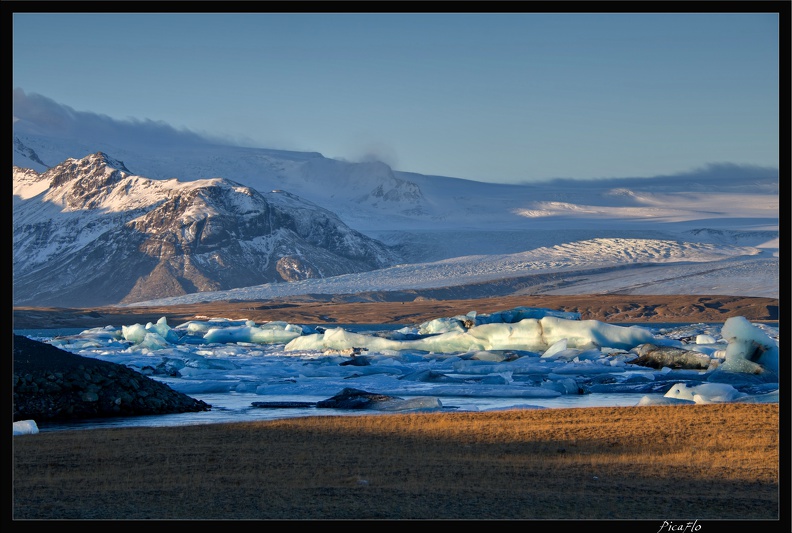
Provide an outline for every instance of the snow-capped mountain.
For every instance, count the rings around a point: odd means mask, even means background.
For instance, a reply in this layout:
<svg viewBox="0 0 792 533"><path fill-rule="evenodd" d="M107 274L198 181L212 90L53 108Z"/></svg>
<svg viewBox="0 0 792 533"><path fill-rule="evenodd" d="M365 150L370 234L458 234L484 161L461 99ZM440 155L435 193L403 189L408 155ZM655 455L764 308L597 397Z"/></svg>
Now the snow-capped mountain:
<svg viewBox="0 0 792 533"><path fill-rule="evenodd" d="M44 172L14 167L13 265L14 269L14 305L94 306L234 288L264 283L332 276L381 268L394 264L398 258L388 247L348 227L331 212L290 193L276 190L265 194L222 177L184 182L175 179L157 180L133 174L122 162L100 152L78 159L70 158Z"/></svg>
<svg viewBox="0 0 792 533"><path fill-rule="evenodd" d="M370 219L374 213L411 217L418 216L430 209L418 185L397 175L389 166L377 161L355 163L326 158L316 152L299 152L219 145L205 142L169 145L164 149L154 144L141 145L136 142L120 146L101 140L84 142L61 138L14 132L13 165L42 172L68 158L79 158L98 151L111 154L135 168L137 173L152 179L167 179L175 177L186 182L218 176L240 182L259 191L284 190L354 219Z"/></svg>
<svg viewBox="0 0 792 533"><path fill-rule="evenodd" d="M681 175L650 178L624 178L586 181L562 180L524 184L499 184L397 171L380 162L353 163L327 158L315 152L300 152L221 145L190 136L174 135L163 145L146 141L137 130L114 142L90 135L81 140L66 136L45 136L23 121L15 123L14 165L42 172L68 158L79 158L100 150L122 160L139 174L154 179L200 180L219 175L262 192L282 189L330 210L352 229L401 249L406 260L419 262L483 253L512 253L555 243L597 238L616 230L615 236L634 237L679 238L683 232L697 231L694 242L707 237L707 229L741 235L739 244L757 244L750 231L777 230L779 178L777 170L720 165Z"/></svg>
<svg viewBox="0 0 792 533"><path fill-rule="evenodd" d="M336 294L347 291L404 290L408 287L449 288L449 294L464 294L464 285L540 275L554 278L549 286L521 290L597 292L668 291L728 294L750 279L746 294L768 295L777 292L779 233L779 175L777 169L720 163L672 176L586 180L561 179L520 184L498 184L394 170L382 162L347 162L314 153L227 145L157 122L124 122L51 104L14 120L14 291L36 305L82 276L88 280L66 290L85 299L87 294L109 292L113 300L129 302L200 293L219 298L263 298L284 294ZM313 214L322 212L329 225L376 240L375 251L353 256L355 262L333 286L332 272L346 270L350 256L321 258L322 246L311 248L315 261L296 254L294 246L277 249L272 236L262 239L246 236L238 247L233 244L231 224L215 233L230 236L224 252L237 251L219 267L203 247L198 254L188 245L194 238L180 232L169 240L134 230L140 225L153 228L178 197L197 199L233 196L230 192L199 193L191 191L211 185L221 191L250 189L247 198L264 197L272 213L283 212L300 221L313 220ZM72 181L68 179L53 189L51 172L69 158L86 158L99 150L119 160L109 166L126 176L113 185L103 176L95 179L104 192L56 191ZM271 256L266 264L276 283L248 276L235 290L215 289L226 274L238 279L243 252L262 245ZM101 278L79 266L107 255L128 263L124 290L116 283L95 284ZM159 257L172 245L175 254L154 271L151 256L133 251L140 247ZM307 239L318 223L295 224L295 234L312 245L323 239ZM199 233L197 222L190 228L204 240L226 218L218 217ZM566 277L560 286L556 277L562 272L586 272ZM544 257L567 257L546 268ZM157 204L147 194L167 190ZM272 227L260 222L245 222L246 227ZM17 261L19 246L25 246L25 259ZM625 276L624 265L642 276ZM395 262L402 264L382 270L371 270ZM180 264L176 251L188 250ZM106 208L111 194L119 203ZM266 290L242 291L266 284ZM107 227L125 228L107 234ZM256 218L242 210L244 220ZM212 276L199 269L214 268Z"/></svg>

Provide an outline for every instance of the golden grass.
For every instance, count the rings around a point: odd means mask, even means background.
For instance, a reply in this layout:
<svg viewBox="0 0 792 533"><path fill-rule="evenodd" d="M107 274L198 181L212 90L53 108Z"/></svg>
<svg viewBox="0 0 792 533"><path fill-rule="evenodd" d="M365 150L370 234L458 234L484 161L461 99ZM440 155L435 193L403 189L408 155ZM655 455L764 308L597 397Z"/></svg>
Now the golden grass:
<svg viewBox="0 0 792 533"><path fill-rule="evenodd" d="M335 417L327 416L272 421L161 428L126 428L44 433L14 437L14 519L631 519L636 520L779 519L779 408L777 404L706 405L520 410L485 413L441 413Z"/></svg>

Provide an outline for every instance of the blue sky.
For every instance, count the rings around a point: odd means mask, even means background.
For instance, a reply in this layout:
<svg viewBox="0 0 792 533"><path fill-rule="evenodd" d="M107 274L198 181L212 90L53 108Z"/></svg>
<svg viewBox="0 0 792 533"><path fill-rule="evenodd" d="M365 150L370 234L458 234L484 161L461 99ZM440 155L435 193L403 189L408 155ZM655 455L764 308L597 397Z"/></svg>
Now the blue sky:
<svg viewBox="0 0 792 533"><path fill-rule="evenodd" d="M13 18L13 87L28 93L37 93L75 110L100 114L121 121L152 120L248 146L320 152L326 156L354 161L375 157L399 170L496 182L516 182L563 178L638 177L679 173L717 162L779 167L779 14L680 14L402 13L380 14L329 13L323 14L251 13L162 14L14 13Z"/></svg>

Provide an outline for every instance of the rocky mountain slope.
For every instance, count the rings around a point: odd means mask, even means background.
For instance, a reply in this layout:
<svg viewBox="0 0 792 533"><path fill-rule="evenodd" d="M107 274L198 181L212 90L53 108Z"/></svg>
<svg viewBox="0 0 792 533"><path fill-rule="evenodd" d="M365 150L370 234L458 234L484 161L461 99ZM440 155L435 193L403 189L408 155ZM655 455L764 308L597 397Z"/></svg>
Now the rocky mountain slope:
<svg viewBox="0 0 792 533"><path fill-rule="evenodd" d="M389 247L348 227L333 213L283 190L264 193L220 177L184 182L175 179L155 180L133 174L124 164L99 151L81 159L68 159L42 173L14 166L13 267L15 305L89 306L141 301L159 297L227 289L265 283L297 280L366 271L392 265L399 259Z"/></svg>

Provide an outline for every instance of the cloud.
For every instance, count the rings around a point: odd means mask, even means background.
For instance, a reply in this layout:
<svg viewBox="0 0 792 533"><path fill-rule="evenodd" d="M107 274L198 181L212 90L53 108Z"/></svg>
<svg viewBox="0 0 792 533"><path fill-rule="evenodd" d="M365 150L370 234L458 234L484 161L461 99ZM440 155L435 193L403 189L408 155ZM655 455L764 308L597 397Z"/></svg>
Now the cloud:
<svg viewBox="0 0 792 533"><path fill-rule="evenodd" d="M13 92L13 127L15 133L26 133L79 140L85 144L99 144L138 148L145 148L153 145L174 147L207 144L260 147L260 143L241 137L220 137L183 129L179 130L162 121L144 120L118 120L102 114L79 111L36 93L26 93L18 87ZM677 187L681 185L689 187L719 187L742 186L755 182L765 184L779 181L779 168L724 162L717 162L675 174L646 177L617 177L590 179L558 178L542 182L565 187L607 186L618 187L629 187L637 185L653 187ZM358 162L381 162L396 170L399 166L396 151L390 146L382 142L368 140L356 145L355 153L360 154L349 159ZM536 185L537 181L527 181L523 184Z"/></svg>
<svg viewBox="0 0 792 533"><path fill-rule="evenodd" d="M744 186L752 182L779 182L779 172L778 168L746 164L723 162L707 164L701 167L669 175L662 175L647 177L637 177L603 178L580 180L569 178L559 178L548 181L554 185L572 187L596 186L627 187L638 185L644 186L675 187L685 186L689 189L697 186L708 187L719 187Z"/></svg>
<svg viewBox="0 0 792 533"><path fill-rule="evenodd" d="M59 135L67 134L71 131L76 112L70 107L61 105L49 99L34 93L27 95L20 89L14 89L12 97L13 103L14 125L18 124L37 129L37 133L50 132Z"/></svg>
<svg viewBox="0 0 792 533"><path fill-rule="evenodd" d="M360 155L354 158L356 162L380 162L385 164L391 168L398 168L398 158L394 149L386 144L378 142L370 142L363 147Z"/></svg>
<svg viewBox="0 0 792 533"><path fill-rule="evenodd" d="M76 111L72 108L35 93L26 94L22 89L17 88L13 92L14 131L57 137L79 139L85 142L100 141L111 144L136 145L166 144L171 145L196 144L205 144L213 141L207 137L188 130L177 130L163 121L141 120L117 120L105 115L88 112Z"/></svg>

